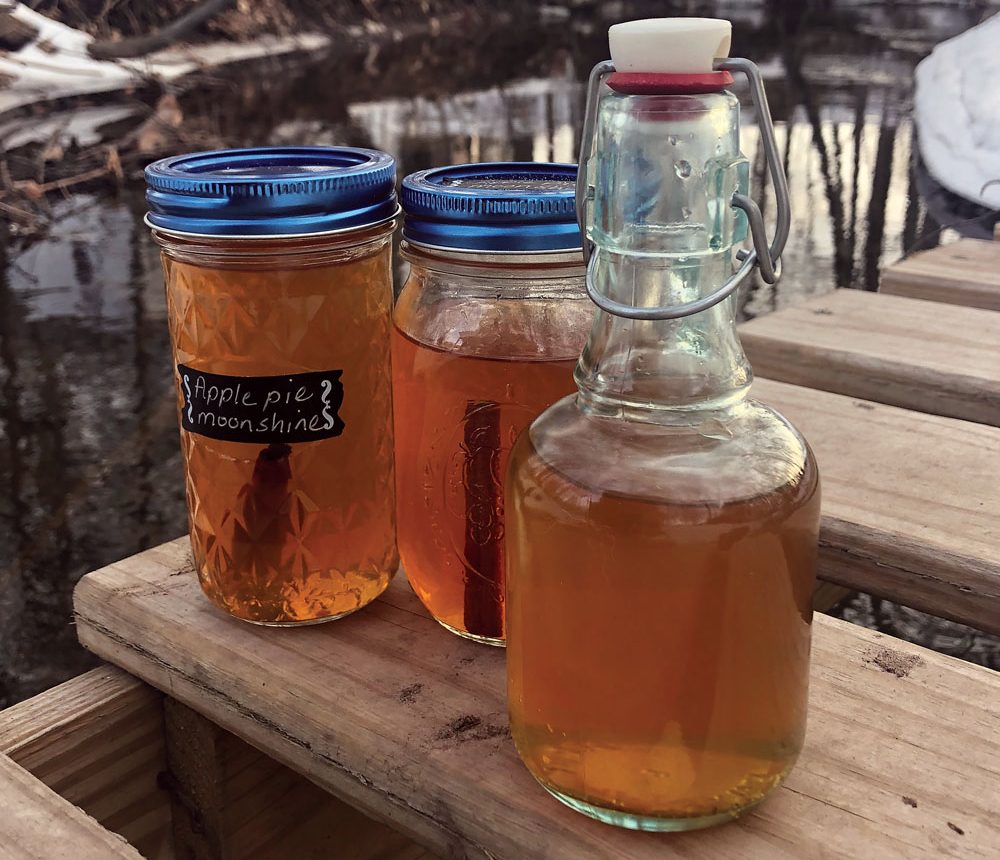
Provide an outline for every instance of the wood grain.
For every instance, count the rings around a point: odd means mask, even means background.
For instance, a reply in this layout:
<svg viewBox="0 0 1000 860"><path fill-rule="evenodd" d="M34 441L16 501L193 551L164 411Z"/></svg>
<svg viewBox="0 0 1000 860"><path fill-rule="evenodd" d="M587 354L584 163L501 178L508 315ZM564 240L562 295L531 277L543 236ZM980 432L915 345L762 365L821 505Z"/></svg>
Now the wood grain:
<svg viewBox="0 0 1000 860"><path fill-rule="evenodd" d="M162 693L115 667L105 665L0 712L0 753L4 753L71 803L132 843L146 857L161 860L172 856L169 795L159 787L158 777L165 769Z"/></svg>
<svg viewBox="0 0 1000 860"><path fill-rule="evenodd" d="M340 860L432 860L432 856L401 834L369 818L184 705L168 698L165 703L168 761L171 784L176 855L187 860L285 860L320 860L334 856Z"/></svg>
<svg viewBox="0 0 1000 860"><path fill-rule="evenodd" d="M0 860L113 860L141 860L141 855L121 837L102 828L97 822L4 755L0 756Z"/></svg>
<svg viewBox="0 0 1000 860"><path fill-rule="evenodd" d="M388 822L443 856L500 859L700 858L754 860L793 858L993 858L1000 854L1000 828L995 816L1000 782L1000 678L997 674L824 616L816 616L809 733L805 750L786 787L742 821L702 833L665 835L631 833L593 822L561 806L537 786L517 758L508 733L505 711L503 652L451 636L430 618L399 576L384 596L362 612L324 626L284 630L262 629L230 619L208 603L191 574L188 543L179 540L86 576L78 585L75 600L81 641L361 809Z"/></svg>
<svg viewBox="0 0 1000 860"><path fill-rule="evenodd" d="M879 290L884 293L996 311L1000 309L1000 246L989 240L963 239L915 254L886 268L882 273Z"/></svg>
<svg viewBox="0 0 1000 860"><path fill-rule="evenodd" d="M333 856L346 860L424 860L431 856L405 837L368 818L281 765L117 667L103 666L0 712L0 750L108 829L124 836L144 857L159 860L181 857L191 860L282 860L291 856L301 860Z"/></svg>
<svg viewBox="0 0 1000 860"><path fill-rule="evenodd" d="M740 336L756 374L767 378L930 413L1000 426L1000 313L843 288L741 325Z"/></svg>
<svg viewBox="0 0 1000 860"><path fill-rule="evenodd" d="M816 454L823 484L820 578L885 598L992 632L1000 632L1000 447L1000 428L920 413L764 379L754 381L751 395L779 410L801 430Z"/></svg>

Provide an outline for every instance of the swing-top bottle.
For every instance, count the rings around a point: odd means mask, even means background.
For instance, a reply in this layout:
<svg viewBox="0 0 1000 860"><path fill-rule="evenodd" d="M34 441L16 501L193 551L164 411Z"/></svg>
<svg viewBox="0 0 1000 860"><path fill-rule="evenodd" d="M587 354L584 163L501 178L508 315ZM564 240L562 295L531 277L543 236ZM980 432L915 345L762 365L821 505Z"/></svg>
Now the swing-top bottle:
<svg viewBox="0 0 1000 860"><path fill-rule="evenodd" d="M753 806L784 780L801 748L805 727L811 616L820 500L817 468L806 441L784 417L748 396L752 375L735 329L735 289L755 269L773 283L788 228L787 192L758 71L746 60L728 59L730 24L708 19L666 19L617 25L611 29L612 62L599 64L592 73L577 200L589 252L586 284L599 313L574 375L579 391L550 407L522 434L512 454L507 486L508 668L511 727L519 753L538 781L565 803L600 820L641 830L684 830L728 820ZM747 195L748 166L739 149L739 102L730 92L733 70L749 77L778 202L776 234L769 247L759 209ZM750 226L754 250L739 252Z"/></svg>

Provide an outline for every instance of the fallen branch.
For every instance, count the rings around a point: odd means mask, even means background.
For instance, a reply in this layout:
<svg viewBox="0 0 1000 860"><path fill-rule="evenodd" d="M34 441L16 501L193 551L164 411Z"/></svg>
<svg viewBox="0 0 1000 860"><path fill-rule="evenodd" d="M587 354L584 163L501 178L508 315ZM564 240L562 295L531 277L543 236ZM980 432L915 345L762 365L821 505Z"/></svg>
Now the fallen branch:
<svg viewBox="0 0 1000 860"><path fill-rule="evenodd" d="M203 0L198 5L168 25L145 35L118 40L101 40L92 42L88 47L88 54L97 59L116 59L141 57L166 47L180 40L203 23L232 5L235 0Z"/></svg>
<svg viewBox="0 0 1000 860"><path fill-rule="evenodd" d="M33 201L42 200L48 193L65 190L74 186L109 176L121 181L124 177L120 158L116 147L112 146L107 148L103 165L75 175L42 183L30 179L12 183L12 190Z"/></svg>
<svg viewBox="0 0 1000 860"><path fill-rule="evenodd" d="M8 215L15 220L34 225L34 223L38 220L36 215L18 207L0 201L0 211Z"/></svg>

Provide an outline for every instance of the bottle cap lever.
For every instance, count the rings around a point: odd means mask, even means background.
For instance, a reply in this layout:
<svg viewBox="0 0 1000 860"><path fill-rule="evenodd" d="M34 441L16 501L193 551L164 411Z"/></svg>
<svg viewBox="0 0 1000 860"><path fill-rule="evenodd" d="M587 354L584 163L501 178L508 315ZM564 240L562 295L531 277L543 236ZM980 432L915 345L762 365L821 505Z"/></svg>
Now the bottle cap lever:
<svg viewBox="0 0 1000 860"><path fill-rule="evenodd" d="M722 58L714 61L714 70L744 73L748 80L761 134L762 144L774 187L777 206L775 235L768 245L763 217L757 203L746 195L735 193L731 205L744 211L747 216L754 249L737 254L740 266L721 287L703 298L677 305L651 308L639 308L612 300L598 290L594 284L593 272L595 258L586 232L588 204L592 198L593 189L588 182L587 163L593 154L595 120L601 85L616 69L612 61L606 60L595 65L589 76L583 130L581 138L576 194L577 217L583 239L583 255L587 265L586 286L589 297L601 309L616 316L640 320L675 319L702 312L724 300L734 293L756 267L765 283L774 284L779 279L781 270L780 258L790 232L790 201L787 183L776 141L770 112L759 68L750 60L743 58Z"/></svg>

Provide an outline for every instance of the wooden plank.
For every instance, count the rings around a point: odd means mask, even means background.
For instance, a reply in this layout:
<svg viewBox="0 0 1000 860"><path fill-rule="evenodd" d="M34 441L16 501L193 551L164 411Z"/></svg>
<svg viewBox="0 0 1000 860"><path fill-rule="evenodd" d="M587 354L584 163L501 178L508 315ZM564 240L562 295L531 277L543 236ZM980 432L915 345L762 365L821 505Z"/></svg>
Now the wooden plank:
<svg viewBox="0 0 1000 860"><path fill-rule="evenodd" d="M83 810L107 828L127 838L147 859L172 857L169 795L158 785L158 777L165 768L162 693L115 667L103 666L0 712L0 750L61 796Z"/></svg>
<svg viewBox="0 0 1000 860"><path fill-rule="evenodd" d="M110 860L114 858L141 860L141 855L121 837L106 830L81 810L60 796L4 755L0 757L0 860Z"/></svg>
<svg viewBox="0 0 1000 860"><path fill-rule="evenodd" d="M1000 313L843 288L741 325L739 334L756 373L767 378L935 414L1000 426Z"/></svg>
<svg viewBox="0 0 1000 860"><path fill-rule="evenodd" d="M174 832L177 856L193 860L241 860L250 856L258 860L315 860L335 856L340 860L429 860L433 856L401 834L366 816L180 703L167 699L165 703L169 769L174 800Z"/></svg>
<svg viewBox="0 0 1000 860"><path fill-rule="evenodd" d="M1000 429L762 379L754 382L752 395L776 408L800 429L815 451L822 478L823 505L820 563L820 578L856 590L864 591L992 632L1000 631L1000 493Z"/></svg>
<svg viewBox="0 0 1000 860"><path fill-rule="evenodd" d="M1000 246L989 240L963 239L915 254L886 268L881 274L880 291L884 293L996 311L1000 309Z"/></svg>
<svg viewBox="0 0 1000 860"><path fill-rule="evenodd" d="M80 639L90 649L122 665L354 805L388 821L437 852L455 857L525 858L703 858L753 860L792 858L991 858L1000 855L1000 829L995 814L1000 782L1000 675L824 616L816 615L810 725L805 749L785 788L739 823L694 834L643 834L611 828L575 814L547 796L518 761L507 730L503 652L457 638L439 628L399 576L382 599L354 616L323 626L280 630L259 628L230 619L204 599L193 576L176 576L190 564L187 543L179 540L84 577L75 597Z"/></svg>
<svg viewBox="0 0 1000 860"><path fill-rule="evenodd" d="M179 719L179 706L142 681L113 666L103 666L0 713L0 750L106 827L125 837L146 857L167 860L175 856L198 860L253 857L257 860L337 856L347 860L414 860L431 856L403 836L371 820L191 711ZM164 711L170 731L165 734Z"/></svg>

